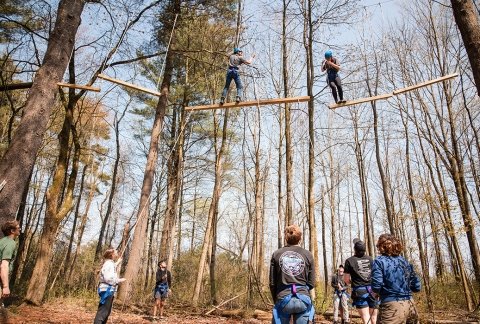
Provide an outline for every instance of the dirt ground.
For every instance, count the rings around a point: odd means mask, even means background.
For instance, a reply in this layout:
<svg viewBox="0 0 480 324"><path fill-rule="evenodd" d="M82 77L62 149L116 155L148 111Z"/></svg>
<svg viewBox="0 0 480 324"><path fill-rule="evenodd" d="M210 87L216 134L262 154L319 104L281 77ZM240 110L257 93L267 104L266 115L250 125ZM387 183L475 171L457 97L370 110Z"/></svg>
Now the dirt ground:
<svg viewBox="0 0 480 324"><path fill-rule="evenodd" d="M76 304L71 301L64 302L56 301L38 307L24 304L19 306L9 306L6 320L0 314L0 324L9 324L26 323L30 324L39 323L92 323L95 316L95 309L89 306ZM108 322L110 324L148 324L153 323L164 324L217 324L270 324L270 321L263 321L252 318L247 319L231 318L216 316L195 315L189 310L176 307L166 311L164 319L154 319L150 316L134 313L143 313L139 308L122 312L118 309L113 310ZM441 311L436 311L435 314L423 314L421 322L425 323L435 319L450 320L450 323L480 323L480 318L464 311L457 311L456 313ZM315 319L315 323L325 324L330 322L317 315ZM358 323L359 319L352 319L352 323ZM457 322L460 318L461 322Z"/></svg>
<svg viewBox="0 0 480 324"><path fill-rule="evenodd" d="M70 303L56 303L52 304L47 304L37 307L36 306L24 305L8 308L7 320L0 318L0 323L10 324L25 323L31 324L36 323L92 323L95 316L95 310L90 310L83 306L77 306ZM115 308L109 318L108 324L148 324L152 323L197 324L217 323L222 324L238 324L242 323L251 324L260 324L267 323L254 319L235 319L213 316L198 316L185 314L171 313L167 313L163 319L154 319L149 316L133 314L134 313L123 313Z"/></svg>

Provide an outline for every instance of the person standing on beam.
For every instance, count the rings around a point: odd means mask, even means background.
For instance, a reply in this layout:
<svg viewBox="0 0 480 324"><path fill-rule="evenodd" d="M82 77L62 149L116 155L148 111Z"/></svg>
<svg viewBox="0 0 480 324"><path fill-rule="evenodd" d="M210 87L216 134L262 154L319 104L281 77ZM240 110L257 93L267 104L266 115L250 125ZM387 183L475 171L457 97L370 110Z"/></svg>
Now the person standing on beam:
<svg viewBox="0 0 480 324"><path fill-rule="evenodd" d="M228 68L226 76L226 82L221 96L220 103L221 105L224 104L226 96L232 80L234 80L237 90L236 101L238 104L241 100L243 93L243 86L240 77L239 71L239 67L243 64L251 64L256 54L253 54L251 58L247 60L243 56L243 51L239 48L234 48L233 54L230 54L228 64Z"/></svg>
<svg viewBox="0 0 480 324"><path fill-rule="evenodd" d="M327 82L331 89L333 97L334 97L335 103L341 104L347 102L343 98L343 91L340 77L338 73L340 69L340 65L337 59L333 57L333 54L331 50L327 50L325 53L325 59L322 65L322 72L326 70L327 72ZM337 100L339 95L340 100ZM337 89L338 90L338 97L337 95Z"/></svg>

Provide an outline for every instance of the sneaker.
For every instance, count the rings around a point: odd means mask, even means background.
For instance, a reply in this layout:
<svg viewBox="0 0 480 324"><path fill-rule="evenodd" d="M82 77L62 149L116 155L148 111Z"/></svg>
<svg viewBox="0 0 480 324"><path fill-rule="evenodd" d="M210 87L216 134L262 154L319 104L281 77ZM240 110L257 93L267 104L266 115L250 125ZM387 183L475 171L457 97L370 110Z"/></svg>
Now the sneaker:
<svg viewBox="0 0 480 324"><path fill-rule="evenodd" d="M347 101L342 99L337 103L341 104L345 104L346 102Z"/></svg>
<svg viewBox="0 0 480 324"><path fill-rule="evenodd" d="M236 96L236 100L235 100L237 104L241 101L240 97L238 96Z"/></svg>
<svg viewBox="0 0 480 324"><path fill-rule="evenodd" d="M218 104L223 105L225 101L225 97L221 97L220 102L220 103Z"/></svg>

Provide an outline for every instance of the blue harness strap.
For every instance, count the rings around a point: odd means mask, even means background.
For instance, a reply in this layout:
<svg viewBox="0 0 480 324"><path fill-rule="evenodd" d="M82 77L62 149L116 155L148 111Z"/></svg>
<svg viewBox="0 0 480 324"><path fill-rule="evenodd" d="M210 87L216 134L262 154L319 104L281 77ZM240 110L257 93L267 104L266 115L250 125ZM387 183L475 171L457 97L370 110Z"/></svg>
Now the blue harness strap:
<svg viewBox="0 0 480 324"><path fill-rule="evenodd" d="M167 295L169 289L168 282L163 282L161 283L155 287L154 292L154 297L157 292L159 293L161 297L163 297Z"/></svg>
<svg viewBox="0 0 480 324"><path fill-rule="evenodd" d="M309 321L313 322L315 311L313 304L311 300L308 296L301 294L297 294L297 287L308 287L306 286L296 286L294 283L291 287L291 294L287 295L280 300L276 303L273 309L273 319L275 324L281 324L281 317L286 318L290 317L291 314L283 312L284 307L288 304L293 297L300 299L308 307L305 311L301 313L297 313L297 315L302 315L308 313L309 317Z"/></svg>
<svg viewBox="0 0 480 324"><path fill-rule="evenodd" d="M100 288L98 288L98 293L100 297L100 303L101 305L105 304L107 298L113 295L114 294L113 287L112 285L109 285L107 289L104 291L100 291Z"/></svg>

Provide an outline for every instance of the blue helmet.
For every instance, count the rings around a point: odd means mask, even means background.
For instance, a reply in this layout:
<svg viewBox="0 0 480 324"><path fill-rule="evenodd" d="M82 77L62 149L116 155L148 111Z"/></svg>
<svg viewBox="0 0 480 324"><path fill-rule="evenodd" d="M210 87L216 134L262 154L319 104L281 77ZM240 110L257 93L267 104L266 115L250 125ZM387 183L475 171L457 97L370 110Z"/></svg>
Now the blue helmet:
<svg viewBox="0 0 480 324"><path fill-rule="evenodd" d="M331 50L327 50L325 53L325 58L327 59L331 58L333 54Z"/></svg>
<svg viewBox="0 0 480 324"><path fill-rule="evenodd" d="M234 54L236 54L243 51L239 48L234 48L234 52L233 50Z"/></svg>

